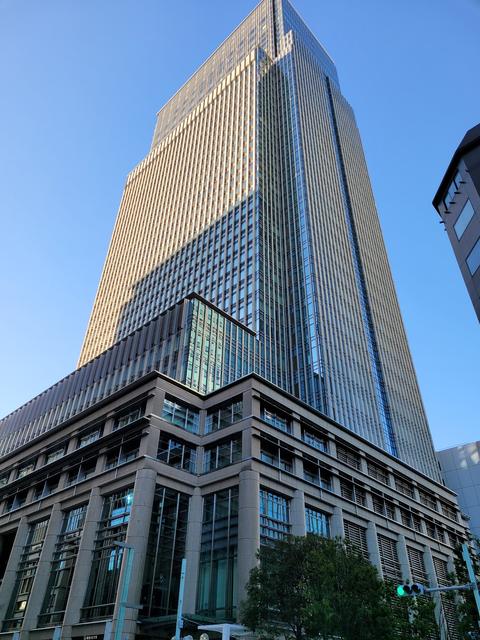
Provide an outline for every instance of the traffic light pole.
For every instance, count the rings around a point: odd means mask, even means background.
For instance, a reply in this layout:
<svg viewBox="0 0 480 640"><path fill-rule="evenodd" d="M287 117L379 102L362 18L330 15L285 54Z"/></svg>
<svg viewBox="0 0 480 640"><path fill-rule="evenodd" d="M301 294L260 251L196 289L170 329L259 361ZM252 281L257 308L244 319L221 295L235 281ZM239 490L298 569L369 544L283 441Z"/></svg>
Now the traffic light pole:
<svg viewBox="0 0 480 640"><path fill-rule="evenodd" d="M472 586L473 593L475 600L478 615L480 620L480 596L476 577L472 561L469 552L467 544L463 542L462 547L462 556L466 564L468 573Z"/></svg>

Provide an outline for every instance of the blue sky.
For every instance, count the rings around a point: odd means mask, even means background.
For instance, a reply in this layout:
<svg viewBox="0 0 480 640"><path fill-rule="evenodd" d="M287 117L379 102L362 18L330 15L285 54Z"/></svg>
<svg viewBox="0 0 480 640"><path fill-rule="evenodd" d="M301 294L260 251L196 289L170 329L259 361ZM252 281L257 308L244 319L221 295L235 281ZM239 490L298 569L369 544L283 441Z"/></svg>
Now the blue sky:
<svg viewBox="0 0 480 640"><path fill-rule="evenodd" d="M74 369L95 294L126 175L148 151L157 110L253 7L255 0L101 0L0 0L0 345L0 415L6 414ZM435 444L439 448L478 439L480 329L449 244L431 202L452 153L466 130L480 121L480 85L478 81L480 1L474 0L407 0L399 2L380 0L295 0L294 5L335 60L343 92L356 112L409 340Z"/></svg>

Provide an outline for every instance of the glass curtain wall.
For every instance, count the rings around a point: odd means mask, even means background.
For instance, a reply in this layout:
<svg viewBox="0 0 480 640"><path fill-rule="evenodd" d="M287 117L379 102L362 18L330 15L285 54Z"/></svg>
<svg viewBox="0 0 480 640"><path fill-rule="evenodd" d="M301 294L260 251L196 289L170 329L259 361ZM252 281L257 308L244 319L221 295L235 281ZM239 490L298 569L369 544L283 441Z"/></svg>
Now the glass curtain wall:
<svg viewBox="0 0 480 640"><path fill-rule="evenodd" d="M87 504L66 511L63 519L62 530L57 541L52 563L49 580L39 620L39 626L60 623L63 619L68 598L76 562L87 509Z"/></svg>
<svg viewBox="0 0 480 640"><path fill-rule="evenodd" d="M231 620L235 618L237 603L237 554L238 532L238 487L234 487L206 496L204 500L199 579L197 613L219 620Z"/></svg>
<svg viewBox="0 0 480 640"><path fill-rule="evenodd" d="M123 549L115 545L116 542L125 542L126 535L133 499L133 489L129 488L105 497L102 515L96 537L91 571L81 619L86 620L104 618L112 615L114 607L123 557Z"/></svg>
<svg viewBox="0 0 480 640"><path fill-rule="evenodd" d="M22 625L40 558L47 529L49 520L45 519L30 526L26 544L24 548L18 567L16 579L6 617L4 621L2 630L5 631L20 629Z"/></svg>
<svg viewBox="0 0 480 640"><path fill-rule="evenodd" d="M154 499L147 551L141 601L143 608L140 614L142 618L158 617L176 614L180 578L181 564L185 549L189 501L188 495L177 492L171 489L157 487Z"/></svg>

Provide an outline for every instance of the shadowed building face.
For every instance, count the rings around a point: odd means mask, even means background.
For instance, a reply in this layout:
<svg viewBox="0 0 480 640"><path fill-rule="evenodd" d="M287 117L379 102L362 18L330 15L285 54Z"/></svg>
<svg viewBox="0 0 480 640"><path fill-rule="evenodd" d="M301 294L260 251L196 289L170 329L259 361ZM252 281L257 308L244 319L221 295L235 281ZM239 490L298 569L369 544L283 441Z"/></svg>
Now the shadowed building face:
<svg viewBox="0 0 480 640"><path fill-rule="evenodd" d="M341 94L334 64L287 0L263 0L159 112L150 154L129 174L79 363L84 364L191 292L198 293L255 332L258 343L257 373L427 474L438 478L438 470L400 314L353 111Z"/></svg>

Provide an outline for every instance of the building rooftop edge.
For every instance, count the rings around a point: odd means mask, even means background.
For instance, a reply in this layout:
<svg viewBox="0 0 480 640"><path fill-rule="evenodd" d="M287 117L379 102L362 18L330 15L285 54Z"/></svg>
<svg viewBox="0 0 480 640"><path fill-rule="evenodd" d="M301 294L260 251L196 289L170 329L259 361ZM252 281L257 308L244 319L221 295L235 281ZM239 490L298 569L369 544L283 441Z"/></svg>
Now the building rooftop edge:
<svg viewBox="0 0 480 640"><path fill-rule="evenodd" d="M438 188L432 201L433 205L438 212L437 206L441 201L456 168L460 159L473 148L480 145L480 123L479 123L467 131L454 152Z"/></svg>

